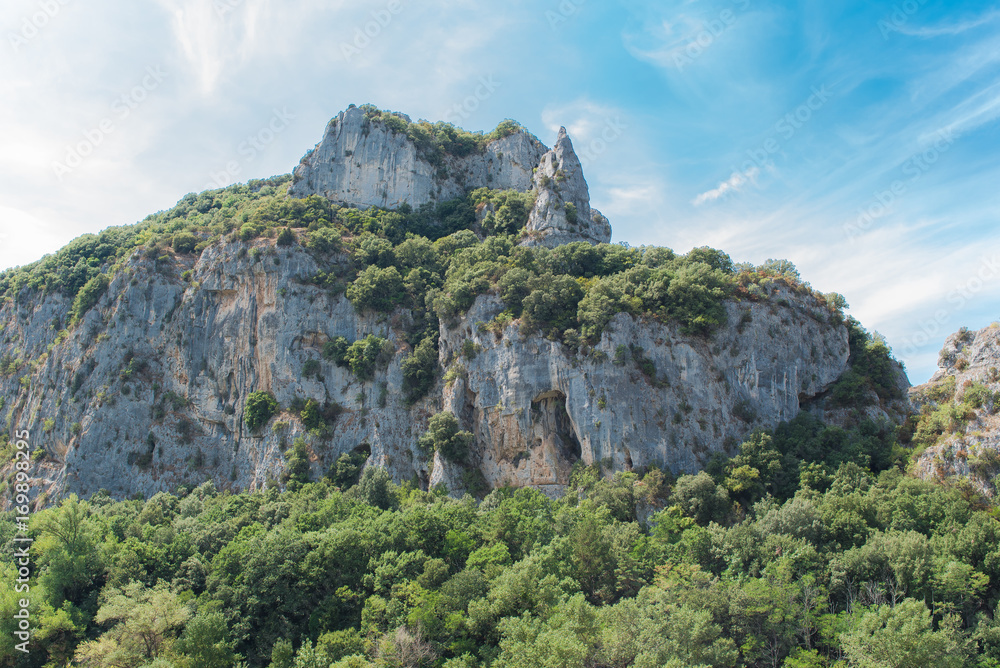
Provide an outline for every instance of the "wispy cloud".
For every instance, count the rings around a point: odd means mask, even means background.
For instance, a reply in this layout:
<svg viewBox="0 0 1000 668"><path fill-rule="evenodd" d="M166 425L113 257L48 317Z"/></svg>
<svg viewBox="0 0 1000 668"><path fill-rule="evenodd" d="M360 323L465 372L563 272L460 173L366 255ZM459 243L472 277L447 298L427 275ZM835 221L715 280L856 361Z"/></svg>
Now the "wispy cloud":
<svg viewBox="0 0 1000 668"><path fill-rule="evenodd" d="M929 38L941 36L954 36L990 23L1000 17L1000 11L994 10L974 19L959 22L945 23L937 25L913 27L902 25L895 28L896 32L910 36Z"/></svg>
<svg viewBox="0 0 1000 668"><path fill-rule="evenodd" d="M752 167L743 172L733 173L729 179L721 183L715 188L697 195L691 202L694 206L699 206L708 202L717 200L728 194L741 191L747 184L754 183L760 171L758 167Z"/></svg>

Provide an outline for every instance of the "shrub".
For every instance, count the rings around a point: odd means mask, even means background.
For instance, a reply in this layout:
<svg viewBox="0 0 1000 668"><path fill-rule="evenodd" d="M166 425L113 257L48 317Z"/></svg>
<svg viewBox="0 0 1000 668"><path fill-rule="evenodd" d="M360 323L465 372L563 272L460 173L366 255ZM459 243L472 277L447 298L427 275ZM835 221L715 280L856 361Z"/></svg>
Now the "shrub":
<svg viewBox="0 0 1000 668"><path fill-rule="evenodd" d="M251 393L247 398L244 411L244 420L248 428L252 431L256 431L261 427L266 424L278 409L278 404L274 397L269 392L257 391Z"/></svg>
<svg viewBox="0 0 1000 668"><path fill-rule="evenodd" d="M363 468L369 456L367 452L356 450L349 453L344 453L340 455L333 466L332 465L328 475L334 485L346 489L356 484L359 480Z"/></svg>
<svg viewBox="0 0 1000 668"><path fill-rule="evenodd" d="M309 238L306 244L306 248L317 253L326 254L336 252L341 249L341 235L337 230L329 228L319 228L309 233Z"/></svg>
<svg viewBox="0 0 1000 668"><path fill-rule="evenodd" d="M310 469L309 456L304 437L299 437L294 440L293 445L285 454L287 459L282 477L282 481L286 483L289 490L294 491L310 481Z"/></svg>
<svg viewBox="0 0 1000 668"><path fill-rule="evenodd" d="M326 342L323 347L323 355L324 359L333 362L339 366L347 366L346 357L347 351L351 344L345 337L339 336Z"/></svg>
<svg viewBox="0 0 1000 668"><path fill-rule="evenodd" d="M105 274L98 274L86 282L77 294L70 310L71 322L77 322L89 310L96 304L106 291L110 281L109 277Z"/></svg>
<svg viewBox="0 0 1000 668"><path fill-rule="evenodd" d="M288 227L284 227L278 234L276 241L277 246L289 246L295 243L297 240L295 233Z"/></svg>
<svg viewBox="0 0 1000 668"><path fill-rule="evenodd" d="M192 253L200 241L198 237L191 233L186 232L180 232L174 235L171 242L173 248L175 252L182 254Z"/></svg>
<svg viewBox="0 0 1000 668"><path fill-rule="evenodd" d="M305 378L311 378L317 375L321 369L321 365L319 361L314 359L309 359L303 364L302 375Z"/></svg>
<svg viewBox="0 0 1000 668"><path fill-rule="evenodd" d="M354 342L347 349L345 355L345 361L357 378L363 381L372 379L376 368L387 365L393 354L393 346L388 340L370 334L366 338Z"/></svg>
<svg viewBox="0 0 1000 668"><path fill-rule="evenodd" d="M466 431L459 431L459 425L457 417L449 411L443 411L432 416L428 423L428 428L424 435L419 439L419 444L424 450L438 452L447 459L457 462L463 462L467 459L469 449L474 439L473 435Z"/></svg>
<svg viewBox="0 0 1000 668"><path fill-rule="evenodd" d="M412 354L402 361L403 385L403 390L406 403L411 405L427 394L435 382L438 368L438 355L433 337L425 337L415 348Z"/></svg>
<svg viewBox="0 0 1000 668"><path fill-rule="evenodd" d="M358 311L367 309L386 312L390 311L405 299L406 293L402 277L395 267L382 268L377 266L367 266L348 287L346 293L347 297Z"/></svg>

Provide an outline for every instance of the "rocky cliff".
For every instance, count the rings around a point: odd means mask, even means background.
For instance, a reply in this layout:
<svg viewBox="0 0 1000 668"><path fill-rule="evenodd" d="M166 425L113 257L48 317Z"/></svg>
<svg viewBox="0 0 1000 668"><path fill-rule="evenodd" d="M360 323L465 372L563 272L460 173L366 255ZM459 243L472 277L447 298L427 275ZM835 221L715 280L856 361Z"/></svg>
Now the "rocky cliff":
<svg viewBox="0 0 1000 668"><path fill-rule="evenodd" d="M462 490L462 469L439 458L428 463L416 445L430 414L449 408L476 437L471 461L491 485L563 486L575 461L604 462L622 470L656 463L677 473L697 470L713 452L730 453L755 426L771 427L796 415L801 404L830 386L848 367L846 328L829 322L827 310L809 299L786 295L785 303L728 303L728 324L709 339L684 335L672 326L620 314L585 357L541 336L522 337L515 322L497 334L480 328L503 308L496 297L480 297L462 319L441 327L439 362L465 367L412 408L404 404L400 366L410 349L403 339L409 314L401 310L389 317L356 312L348 300L304 282L320 268L302 247L281 248L263 239L248 245L241 241L217 243L193 260L171 255L169 268L136 252L112 281L106 294L60 342L49 323L64 314L68 304L57 296L23 308L9 303L0 310L5 347L33 361L33 367L2 379L9 425L31 429L37 445L46 449L37 475L58 492L92 493L102 488L121 496L175 489L178 484L212 479L221 487L257 489L281 474L290 442L308 431L288 408L297 398L339 403L343 410L329 439L316 439L310 451L315 475L322 475L341 454L367 443L373 465L385 466L397 480L418 480ZM321 357L323 344L340 335L354 341L372 333L392 341L394 352L386 368L362 383L346 369L324 361L315 377L303 378L304 363ZM249 393L269 390L284 409L260 433L249 432L242 418ZM633 353L640 348L655 363L656 376L645 376ZM468 340L477 352L470 360L460 355ZM176 277L190 269L188 282Z"/></svg>
<svg viewBox="0 0 1000 668"><path fill-rule="evenodd" d="M294 172L289 194L295 198L318 194L332 201L352 206L396 209L406 204L412 208L461 196L474 188L509 189L523 192L534 190L539 194L528 221L526 242L551 246L579 240L595 243L611 241L611 226L606 218L590 206L589 190L580 163L564 127L560 131L552 151L521 127L514 128L476 146L458 144L457 155L420 137L428 126L415 125L403 114L386 114L352 106L331 120L320 143L304 157Z"/></svg>
<svg viewBox="0 0 1000 668"><path fill-rule="evenodd" d="M367 465L385 467L395 479L430 486L442 483L454 493L486 484L562 489L576 461L622 470L657 465L678 473L700 469L714 453L731 454L752 429L773 427L822 400L849 368L848 330L835 307L803 285L768 278L743 289L713 251L682 266L667 248L641 252L604 245L599 256L621 268L555 277L541 269L522 308L536 320L571 292L572 318L584 290L612 289L616 275L662 291L657 313L634 306L614 317L585 344L575 332L524 327L511 296L487 256L460 288L448 288L455 270L404 269L402 275L390 264L363 220L348 230L333 213L302 211L313 194L352 207L420 206L483 187L537 192L520 240L527 252L572 241L608 242L611 226L591 205L580 165L564 129L551 151L521 130L484 143L464 156L436 154L437 166L426 159L409 133L353 107L332 120L321 143L300 163L288 193L269 195L240 215L229 190L191 196L171 219L155 220L113 259L89 262L94 277L74 297L45 288L42 278L13 281L0 310L0 409L9 429L29 429L35 453L32 475L41 500L69 492L87 495L104 488L116 496L145 495L211 479L221 488L256 489L282 480L289 445L303 436L313 477L325 474L343 453L368 453ZM430 415L449 410L473 437L467 458L458 461L419 446ZM414 334L429 321L436 349L429 389L415 401L405 391L404 363L414 354ZM388 341L373 372L361 374L327 354L338 341L357 342L370 334ZM336 277L369 277L398 304L378 311L355 306ZM683 294L719 302L710 327L696 329L669 314L688 306ZM261 429L248 428L247 400L255 391L272 395L279 409ZM475 285L469 306L439 320L422 305L460 299ZM477 239L467 230L443 239L439 253L456 257ZM323 406L326 429L309 428L303 406ZM732 283L731 291L698 287L697 280ZM157 240L154 230L169 230L169 245ZM555 297L545 292L551 282L563 286ZM579 264L586 243L571 254ZM93 301L80 304L93 283Z"/></svg>
<svg viewBox="0 0 1000 668"><path fill-rule="evenodd" d="M910 398L919 414L913 421L914 443L924 451L915 461L915 472L923 478L969 482L973 488L990 497L997 494L996 480L1000 470L1000 371L1000 323L995 323L981 330L973 331L964 328L948 337L939 355L938 370L927 383L911 389Z"/></svg>

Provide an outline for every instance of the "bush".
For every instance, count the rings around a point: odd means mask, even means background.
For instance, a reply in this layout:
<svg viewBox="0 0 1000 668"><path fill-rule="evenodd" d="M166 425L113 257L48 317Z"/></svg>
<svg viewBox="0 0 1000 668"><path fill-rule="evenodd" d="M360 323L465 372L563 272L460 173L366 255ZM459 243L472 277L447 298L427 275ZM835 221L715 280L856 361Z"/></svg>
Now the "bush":
<svg viewBox="0 0 1000 668"><path fill-rule="evenodd" d="M317 375L321 369L321 365L319 361L314 359L309 359L303 364L302 375L305 378L311 378Z"/></svg>
<svg viewBox="0 0 1000 668"><path fill-rule="evenodd" d="M71 322L77 322L89 310L96 304L106 291L110 281L109 277L105 274L98 274L92 278L80 289L73 302L70 312L71 318Z"/></svg>
<svg viewBox="0 0 1000 668"><path fill-rule="evenodd" d="M402 361L403 389L406 404L411 405L427 394L435 382L438 368L438 354L432 337L425 337L416 347L411 355Z"/></svg>
<svg viewBox="0 0 1000 668"><path fill-rule="evenodd" d="M189 232L179 232L173 236L171 243L175 252L182 254L192 253L200 241L198 237Z"/></svg>
<svg viewBox="0 0 1000 668"><path fill-rule="evenodd" d="M347 348L344 360L357 378L363 381L371 379L374 375L375 370L379 367L387 365L391 358L394 351L392 344L388 340L373 335L369 335L364 339L356 341Z"/></svg>
<svg viewBox="0 0 1000 668"><path fill-rule="evenodd" d="M289 246L295 243L297 240L295 233L290 228L286 227L279 232L276 241L277 246Z"/></svg>
<svg viewBox="0 0 1000 668"><path fill-rule="evenodd" d="M309 455L304 438L299 437L294 440L292 447L285 453L287 460L281 480L286 483L289 490L293 491L309 482L310 470Z"/></svg>
<svg viewBox="0 0 1000 668"><path fill-rule="evenodd" d="M340 250L342 245L341 236L337 230L329 228L319 228L309 233L309 238L306 244L306 248L317 253L324 254L334 253Z"/></svg>
<svg viewBox="0 0 1000 668"><path fill-rule="evenodd" d="M382 268L377 266L367 266L347 288L346 295L358 311L369 309L377 311L388 312L401 303L407 297L402 277L395 267Z"/></svg>
<svg viewBox="0 0 1000 668"><path fill-rule="evenodd" d="M244 410L244 420L250 431L256 431L261 427L266 424L271 417L276 413L279 405L271 393L262 391L257 391L251 393L247 398Z"/></svg>
<svg viewBox="0 0 1000 668"><path fill-rule="evenodd" d="M432 416L428 423L428 429L419 440L420 447L427 451L439 452L446 459L457 462L463 462L467 459L469 450L474 438L470 432L460 431L457 417L449 411L443 411Z"/></svg>
<svg viewBox="0 0 1000 668"><path fill-rule="evenodd" d="M334 485L346 489L358 483L363 468L368 458L368 452L356 451L341 454L332 467L328 475Z"/></svg>
<svg viewBox="0 0 1000 668"><path fill-rule="evenodd" d="M351 344L345 337L339 336L326 342L323 347L323 358L340 366L347 366L346 357L347 351Z"/></svg>

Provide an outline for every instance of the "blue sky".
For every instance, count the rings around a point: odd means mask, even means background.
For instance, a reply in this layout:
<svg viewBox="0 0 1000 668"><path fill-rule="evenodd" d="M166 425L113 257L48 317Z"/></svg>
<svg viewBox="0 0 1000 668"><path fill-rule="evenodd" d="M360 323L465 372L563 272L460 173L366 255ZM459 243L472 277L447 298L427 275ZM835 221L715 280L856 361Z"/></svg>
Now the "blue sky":
<svg viewBox="0 0 1000 668"><path fill-rule="evenodd" d="M350 104L370 103L432 120L445 118L471 130L491 130L502 118L516 118L551 146L559 125L566 125L583 157L594 204L611 219L616 242L664 244L682 252L706 244L724 249L739 261L790 258L817 289L843 293L861 322L885 335L917 384L931 376L943 338L963 325L978 328L1000 318L1000 159L1000 6L969 2L766 2L759 0L693 0L677 2L542 0L489 3L479 1L163 0L141 3L101 0L6 0L0 12L0 267L28 263L85 232L136 221L214 183L287 173L318 140L328 119Z"/></svg>

